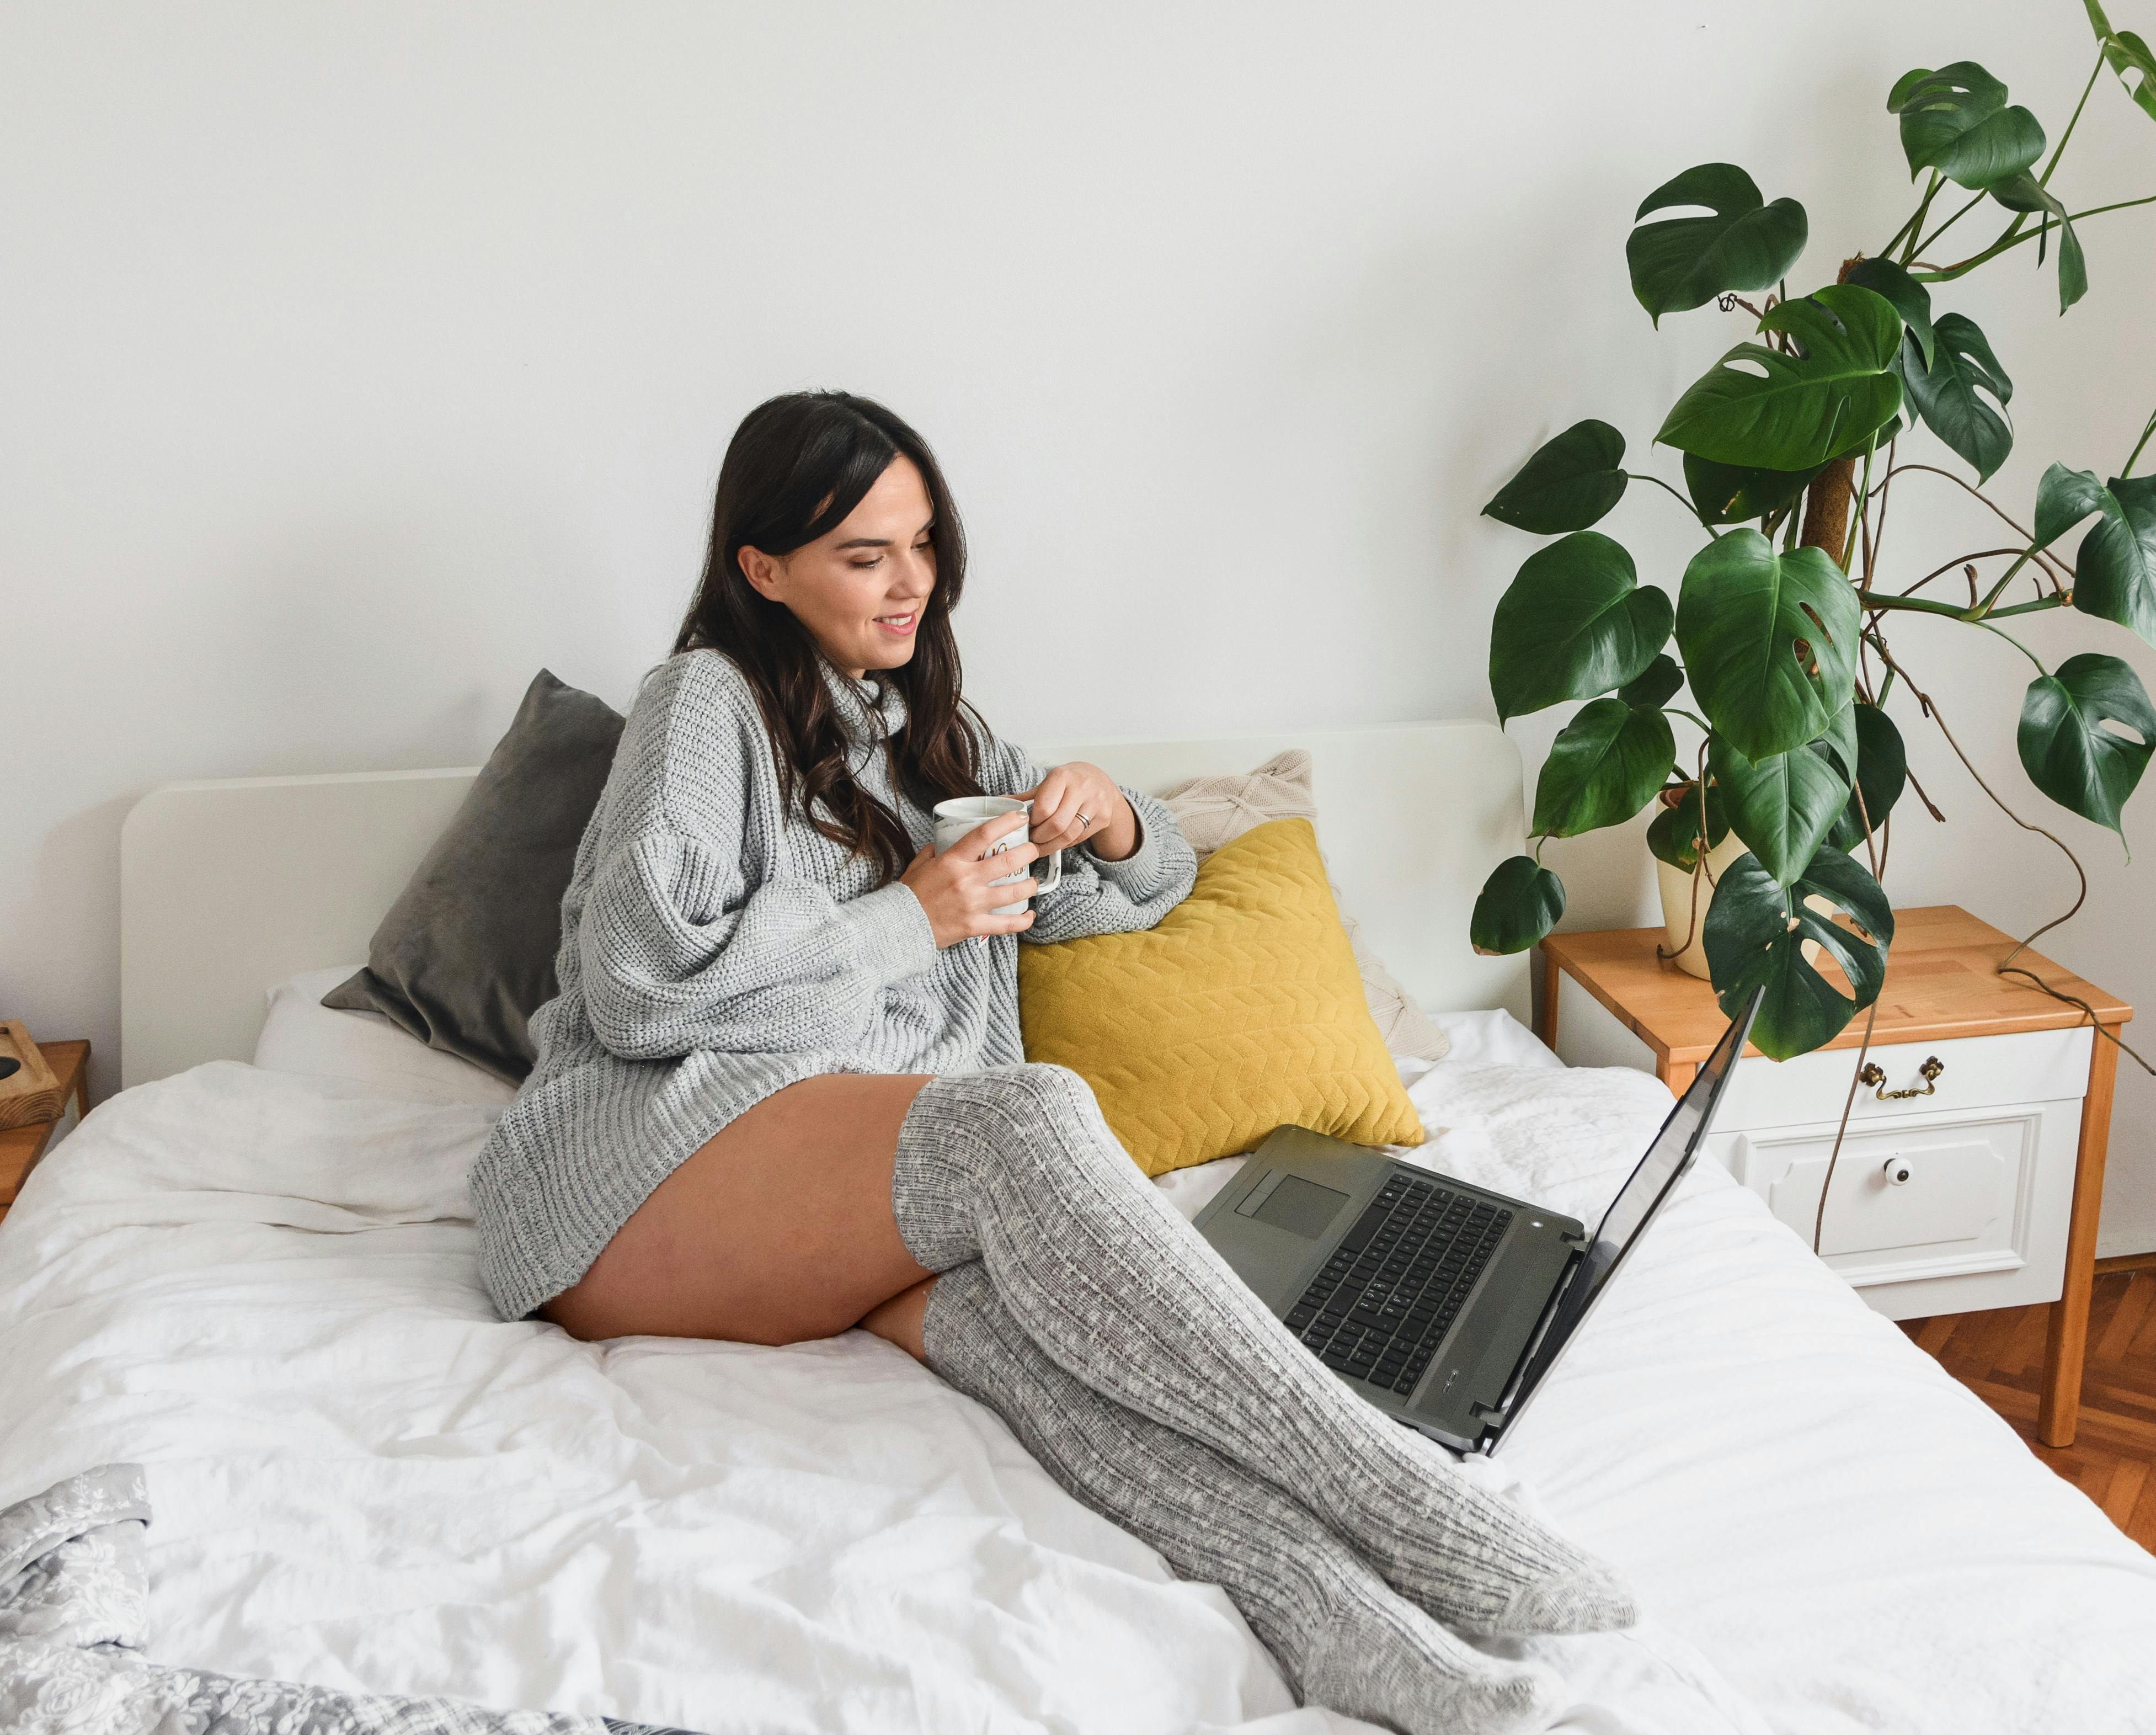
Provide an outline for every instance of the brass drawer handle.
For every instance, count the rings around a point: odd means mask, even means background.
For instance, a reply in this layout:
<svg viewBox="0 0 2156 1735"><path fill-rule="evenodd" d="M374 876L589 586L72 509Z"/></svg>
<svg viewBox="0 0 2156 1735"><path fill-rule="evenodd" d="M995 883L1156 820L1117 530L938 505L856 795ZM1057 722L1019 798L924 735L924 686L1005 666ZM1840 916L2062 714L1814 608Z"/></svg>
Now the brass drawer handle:
<svg viewBox="0 0 2156 1735"><path fill-rule="evenodd" d="M1934 1056L1927 1058L1919 1068L1921 1076L1927 1081L1922 1089L1911 1088L1890 1091L1884 1088L1887 1074L1876 1063L1867 1063L1859 1072L1859 1082L1875 1088L1875 1099L1882 1101L1902 1099L1928 1096L1936 1093L1936 1081L1943 1073L1944 1063Z"/></svg>

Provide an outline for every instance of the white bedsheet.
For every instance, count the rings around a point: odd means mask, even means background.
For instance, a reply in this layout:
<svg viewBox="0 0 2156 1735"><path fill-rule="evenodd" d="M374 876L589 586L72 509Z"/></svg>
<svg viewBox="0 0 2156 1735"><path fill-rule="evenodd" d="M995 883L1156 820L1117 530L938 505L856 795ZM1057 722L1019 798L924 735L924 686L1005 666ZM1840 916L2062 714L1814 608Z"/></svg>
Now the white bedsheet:
<svg viewBox="0 0 2156 1735"><path fill-rule="evenodd" d="M737 1730L1339 1728L1346 1721L1293 1702L1219 1591L1174 1582L1152 1552L1060 1495L993 1417L862 1333L786 1351L644 1340L588 1347L545 1326L495 1321L479 1285L461 1177L487 1110L394 1102L351 1084L219 1063L116 1099L41 1166L0 1234L0 1502L91 1464L132 1458L151 1465L155 1654L205 1667ZM1690 1182L1498 1460L1469 1468L1529 1500L1633 1577L1651 1612L1638 1634L1533 1645L1571 1689L1563 1727L1586 1732L2156 1728L2156 1568L1717 1171ZM1415 1084L1435 1165L1588 1215L1614 1187L1668 1102L1651 1079L1554 1069L1516 1027L1491 1026ZM1219 1166L1170 1190L1187 1210L1218 1183Z"/></svg>

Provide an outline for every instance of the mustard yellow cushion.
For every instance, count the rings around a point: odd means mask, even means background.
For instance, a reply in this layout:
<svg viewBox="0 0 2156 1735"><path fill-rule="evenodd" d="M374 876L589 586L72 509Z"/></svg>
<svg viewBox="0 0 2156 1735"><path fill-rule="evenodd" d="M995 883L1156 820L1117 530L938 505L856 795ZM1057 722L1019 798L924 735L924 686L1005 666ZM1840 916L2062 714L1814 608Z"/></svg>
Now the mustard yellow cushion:
<svg viewBox="0 0 2156 1735"><path fill-rule="evenodd" d="M1109 1126L1148 1176L1251 1150L1280 1125L1296 1124L1358 1144L1419 1144L1423 1130L1369 1011L1358 966L1332 897L1311 823L1286 817L1260 825L1216 851L1199 868L1193 892L1152 930L1019 948L1019 1009L1027 1058L1067 1066L1091 1084Z"/></svg>

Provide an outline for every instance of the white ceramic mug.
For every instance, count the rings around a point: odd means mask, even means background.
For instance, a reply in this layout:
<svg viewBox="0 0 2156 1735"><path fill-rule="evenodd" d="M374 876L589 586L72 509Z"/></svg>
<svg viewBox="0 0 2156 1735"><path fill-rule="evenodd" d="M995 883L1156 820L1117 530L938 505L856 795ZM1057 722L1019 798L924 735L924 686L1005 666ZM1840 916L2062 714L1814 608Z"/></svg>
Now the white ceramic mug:
<svg viewBox="0 0 2156 1735"><path fill-rule="evenodd" d="M989 852L1001 854L1027 837L1032 802L1019 798L999 796L958 797L937 804L933 810L936 852L941 855L984 823L1005 815L1021 816L1020 822L999 833ZM1060 849L1039 860L1045 864L1045 872L1037 875L1026 869L989 882L996 885L1013 884L1027 877L1035 878L1034 896L1044 894L1060 886L1062 868ZM993 914L1021 914L1029 906L1024 900L995 909Z"/></svg>

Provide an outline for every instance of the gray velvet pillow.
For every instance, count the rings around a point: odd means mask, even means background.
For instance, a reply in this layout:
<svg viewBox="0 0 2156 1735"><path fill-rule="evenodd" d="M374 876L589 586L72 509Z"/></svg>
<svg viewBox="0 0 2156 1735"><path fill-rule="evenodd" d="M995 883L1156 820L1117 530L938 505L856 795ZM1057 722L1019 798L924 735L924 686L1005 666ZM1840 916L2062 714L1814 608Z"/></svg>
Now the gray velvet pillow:
<svg viewBox="0 0 2156 1735"><path fill-rule="evenodd" d="M625 720L606 703L542 670L452 821L430 849L372 937L367 965L322 998L325 1007L380 1012L431 1047L460 1057L514 1084L529 1074L535 1054L526 1027L531 1015L558 991L554 963L561 938L561 907L581 837L604 785Z"/></svg>

